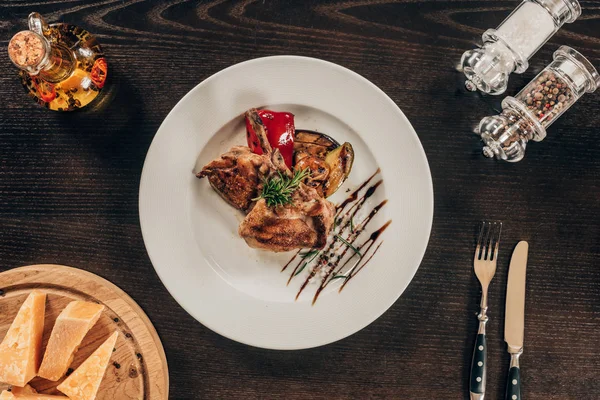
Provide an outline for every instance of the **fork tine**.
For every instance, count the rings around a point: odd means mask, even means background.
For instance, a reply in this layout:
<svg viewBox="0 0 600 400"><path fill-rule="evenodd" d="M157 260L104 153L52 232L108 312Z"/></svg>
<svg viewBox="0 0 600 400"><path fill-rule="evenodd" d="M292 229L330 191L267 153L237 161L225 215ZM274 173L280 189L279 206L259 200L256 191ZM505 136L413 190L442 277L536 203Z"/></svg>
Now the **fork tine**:
<svg viewBox="0 0 600 400"><path fill-rule="evenodd" d="M487 242L486 255L486 260L489 261L497 259L494 257L496 248L497 248L499 241L500 229L500 225L498 222L494 222L490 229L490 233L489 242Z"/></svg>
<svg viewBox="0 0 600 400"><path fill-rule="evenodd" d="M483 234L485 229L485 222L482 222L481 227L479 232L477 244L475 252L475 260L481 259L480 258L480 253L482 241Z"/></svg>
<svg viewBox="0 0 600 400"><path fill-rule="evenodd" d="M492 237L493 225L491 222L487 222L488 229L487 229L484 242L483 245L482 253L482 257L480 257L484 260L489 260L490 254L490 246L491 248L490 242Z"/></svg>
<svg viewBox="0 0 600 400"><path fill-rule="evenodd" d="M497 259L499 246L502 230L502 222L499 223L499 224L497 236L494 253L493 257L493 261Z"/></svg>

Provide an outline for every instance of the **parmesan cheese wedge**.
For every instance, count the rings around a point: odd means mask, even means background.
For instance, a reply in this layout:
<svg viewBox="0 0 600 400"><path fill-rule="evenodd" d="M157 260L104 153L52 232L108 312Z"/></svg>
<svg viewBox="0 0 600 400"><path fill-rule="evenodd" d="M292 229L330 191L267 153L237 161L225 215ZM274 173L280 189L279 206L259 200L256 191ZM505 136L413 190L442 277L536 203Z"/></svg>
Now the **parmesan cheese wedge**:
<svg viewBox="0 0 600 400"><path fill-rule="evenodd" d="M38 376L53 381L59 380L66 372L73 359L75 353L78 349L84 337L101 316L104 306L96 303L77 301L71 301L58 317L53 328L41 365L39 369Z"/></svg>
<svg viewBox="0 0 600 400"><path fill-rule="evenodd" d="M7 391L3 391L0 395L0 400L68 400L68 398L64 396L50 395L33 393L27 394L19 394L15 393L13 388L12 392Z"/></svg>
<svg viewBox="0 0 600 400"><path fill-rule="evenodd" d="M117 330L70 375L61 384L57 386L57 389L66 395L72 400L94 400L99 388L114 349L118 335Z"/></svg>
<svg viewBox="0 0 600 400"><path fill-rule="evenodd" d="M11 393L13 392L9 392L5 390L0 393L0 400L12 400L17 398Z"/></svg>
<svg viewBox="0 0 600 400"><path fill-rule="evenodd" d="M0 381L16 386L23 387L37 374L41 358L41 345L43 332L45 311L46 294L35 290L26 298L0 346Z"/></svg>
<svg viewBox="0 0 600 400"><path fill-rule="evenodd" d="M21 395L37 394L37 391L32 387L28 384L23 387L12 386L11 390L12 394L16 396Z"/></svg>
<svg viewBox="0 0 600 400"><path fill-rule="evenodd" d="M68 398L64 396L50 395L42 394L38 394L34 388L27 384L23 387L12 386L11 391L3 391L0 395L0 400L16 400L20 399L25 400L50 400L57 399L68 400Z"/></svg>

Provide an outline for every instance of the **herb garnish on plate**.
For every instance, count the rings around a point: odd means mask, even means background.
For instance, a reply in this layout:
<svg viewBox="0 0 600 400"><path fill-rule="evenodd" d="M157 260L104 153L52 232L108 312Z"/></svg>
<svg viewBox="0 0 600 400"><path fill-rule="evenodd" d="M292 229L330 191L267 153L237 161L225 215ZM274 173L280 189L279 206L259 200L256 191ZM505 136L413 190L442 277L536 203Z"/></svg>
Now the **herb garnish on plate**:
<svg viewBox="0 0 600 400"><path fill-rule="evenodd" d="M300 171L294 171L294 174L292 178L287 177L280 172L278 172L278 176L271 177L263 181L263 187L260 195L252 200L257 202L261 197L265 199L267 206L272 207L289 204L292 202L292 196L295 191L303 180L310 175L310 170L307 168Z"/></svg>

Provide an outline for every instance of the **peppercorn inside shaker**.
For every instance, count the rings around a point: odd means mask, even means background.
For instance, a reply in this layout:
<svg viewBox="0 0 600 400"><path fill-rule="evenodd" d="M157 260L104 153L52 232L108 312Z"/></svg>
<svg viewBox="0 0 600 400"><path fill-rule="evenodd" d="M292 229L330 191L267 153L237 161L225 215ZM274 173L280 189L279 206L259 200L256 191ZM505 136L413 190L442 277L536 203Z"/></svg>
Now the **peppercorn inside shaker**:
<svg viewBox="0 0 600 400"><path fill-rule="evenodd" d="M575 50L567 46L561 46L554 54L554 60L522 90L514 98L509 96L504 99L502 103L503 110L500 115L484 117L479 125L479 132L485 145L483 149L484 156L512 162L520 161L524 156L526 146L529 140L540 141L546 137L546 129L568 109L585 93L594 92L600 84L600 76L595 68L585 57Z"/></svg>
<svg viewBox="0 0 600 400"><path fill-rule="evenodd" d="M572 23L581 15L581 8L577 0L525 0L495 29L489 29L482 35L483 43L481 47L465 52L461 58L460 67L467 79L465 85L468 90L474 91L478 89L483 92L495 95L503 93L506 89L509 75L513 72L522 73L529 67L528 61L547 41L551 37L561 28L564 23Z"/></svg>

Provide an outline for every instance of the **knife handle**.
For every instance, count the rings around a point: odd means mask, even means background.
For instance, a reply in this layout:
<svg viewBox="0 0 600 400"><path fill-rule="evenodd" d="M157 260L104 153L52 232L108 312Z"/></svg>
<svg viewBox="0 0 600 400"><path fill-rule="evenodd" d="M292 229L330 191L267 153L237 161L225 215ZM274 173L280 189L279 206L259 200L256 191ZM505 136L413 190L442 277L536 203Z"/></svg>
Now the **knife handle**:
<svg viewBox="0 0 600 400"><path fill-rule="evenodd" d="M472 399L482 398L485 393L486 379L486 372L487 350L486 336L484 332L477 335L472 361L470 379L470 390Z"/></svg>
<svg viewBox="0 0 600 400"><path fill-rule="evenodd" d="M511 354L511 364L508 375L506 390L506 400L521 400L521 382L519 362L518 358L521 354Z"/></svg>

